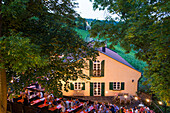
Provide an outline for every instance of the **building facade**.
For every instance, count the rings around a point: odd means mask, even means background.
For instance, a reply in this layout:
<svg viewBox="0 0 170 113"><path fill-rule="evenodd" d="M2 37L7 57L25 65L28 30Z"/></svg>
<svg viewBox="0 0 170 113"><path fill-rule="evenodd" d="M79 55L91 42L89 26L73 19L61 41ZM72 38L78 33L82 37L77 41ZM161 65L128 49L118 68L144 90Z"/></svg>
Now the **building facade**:
<svg viewBox="0 0 170 113"><path fill-rule="evenodd" d="M138 86L138 81L141 76L141 72L138 71L120 56L115 52L106 47L102 47L98 49L99 53L99 56L98 56L96 61L88 60L87 62L89 66L89 69L87 70L83 70L83 72L87 75L91 77L91 79L89 80L79 79L75 81L70 81L70 89L68 92L64 91L63 90L63 95L68 96L114 96L119 94L120 93L132 95L136 95L137 90Z"/></svg>

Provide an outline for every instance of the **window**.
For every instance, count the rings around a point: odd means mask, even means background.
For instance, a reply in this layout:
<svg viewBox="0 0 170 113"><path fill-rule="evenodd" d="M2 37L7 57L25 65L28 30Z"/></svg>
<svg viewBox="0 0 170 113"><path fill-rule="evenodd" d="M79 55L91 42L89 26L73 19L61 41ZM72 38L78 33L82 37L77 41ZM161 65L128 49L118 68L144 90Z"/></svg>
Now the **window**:
<svg viewBox="0 0 170 113"><path fill-rule="evenodd" d="M121 88L121 83L119 82L113 82L113 90L120 90Z"/></svg>
<svg viewBox="0 0 170 113"><path fill-rule="evenodd" d="M74 90L81 90L82 89L82 85L81 82L75 82L74 85Z"/></svg>
<svg viewBox="0 0 170 113"><path fill-rule="evenodd" d="M97 61L94 61L93 66L93 76L96 77L100 77L101 75L101 63L98 59Z"/></svg>

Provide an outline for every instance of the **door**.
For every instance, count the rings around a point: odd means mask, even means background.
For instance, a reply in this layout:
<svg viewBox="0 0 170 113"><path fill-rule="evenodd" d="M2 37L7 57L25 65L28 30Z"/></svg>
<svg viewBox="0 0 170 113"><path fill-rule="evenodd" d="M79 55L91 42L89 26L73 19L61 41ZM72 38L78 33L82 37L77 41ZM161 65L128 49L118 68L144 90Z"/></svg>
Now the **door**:
<svg viewBox="0 0 170 113"><path fill-rule="evenodd" d="M99 82L94 82L93 85L93 95L96 96L101 96L101 83Z"/></svg>

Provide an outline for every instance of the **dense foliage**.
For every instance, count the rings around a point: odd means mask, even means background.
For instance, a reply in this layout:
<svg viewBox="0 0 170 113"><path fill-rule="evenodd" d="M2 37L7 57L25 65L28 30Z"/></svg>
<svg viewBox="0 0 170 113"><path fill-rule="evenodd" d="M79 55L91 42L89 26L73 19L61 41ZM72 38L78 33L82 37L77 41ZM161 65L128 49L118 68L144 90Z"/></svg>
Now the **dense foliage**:
<svg viewBox="0 0 170 113"><path fill-rule="evenodd" d="M153 93L159 96L159 98L169 104L169 100L170 94L169 95L170 78L169 74L170 72L169 67L170 61L169 42L170 44L169 37L169 10L168 6L169 2L165 0L130 0L126 1L122 0L94 0L94 6L93 4L94 9L100 8L101 10L107 8L108 11L113 14L116 14L120 17L116 19L119 22L115 25L116 21L112 19L108 20L105 22L97 22L93 23L91 32L91 36L95 37L98 36L100 38L104 37L106 39L108 38L111 43L111 47L118 44L125 49L127 53L132 50L136 51L135 56L140 59L146 62L148 66L146 67L144 72L144 76L148 78L147 84L150 84L152 92Z"/></svg>
<svg viewBox="0 0 170 113"><path fill-rule="evenodd" d="M90 57L94 59L98 52L88 46L89 44L79 37L77 33L74 28L76 25L75 20L79 18L80 19L78 13L77 15L73 9L74 5L73 1L67 0L55 0L57 1L51 0L0 0L0 65L0 97L4 97L0 99L0 113L1 111L5 112L6 107L6 83L10 84L11 79L15 80L12 85L17 94L22 89L32 82L38 81L48 91L52 91L57 96L62 96L61 88L62 82L60 81L64 81L64 88L67 92L67 88L69 88L68 81L71 80L76 80L78 77L83 78L89 78L82 73L82 68L86 68L85 59ZM7 76L7 83L6 80L6 74Z"/></svg>

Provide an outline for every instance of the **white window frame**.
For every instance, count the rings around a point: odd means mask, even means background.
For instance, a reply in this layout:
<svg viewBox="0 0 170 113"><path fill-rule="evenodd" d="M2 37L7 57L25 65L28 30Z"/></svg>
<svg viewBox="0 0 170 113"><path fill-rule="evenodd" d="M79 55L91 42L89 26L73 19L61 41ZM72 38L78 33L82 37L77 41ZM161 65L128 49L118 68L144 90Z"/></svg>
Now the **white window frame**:
<svg viewBox="0 0 170 113"><path fill-rule="evenodd" d="M74 85L74 90L82 90L82 83L80 82L75 82ZM76 86L77 84L77 88Z"/></svg>
<svg viewBox="0 0 170 113"><path fill-rule="evenodd" d="M121 90L121 82L113 82L113 90Z"/></svg>
<svg viewBox="0 0 170 113"><path fill-rule="evenodd" d="M101 77L101 62L98 60L94 61L93 64L93 77ZM94 68L95 66L94 65L96 65L96 68ZM99 68L98 66L99 64ZM98 72L98 70L99 70L99 71ZM96 72L96 73L95 74L95 72Z"/></svg>

